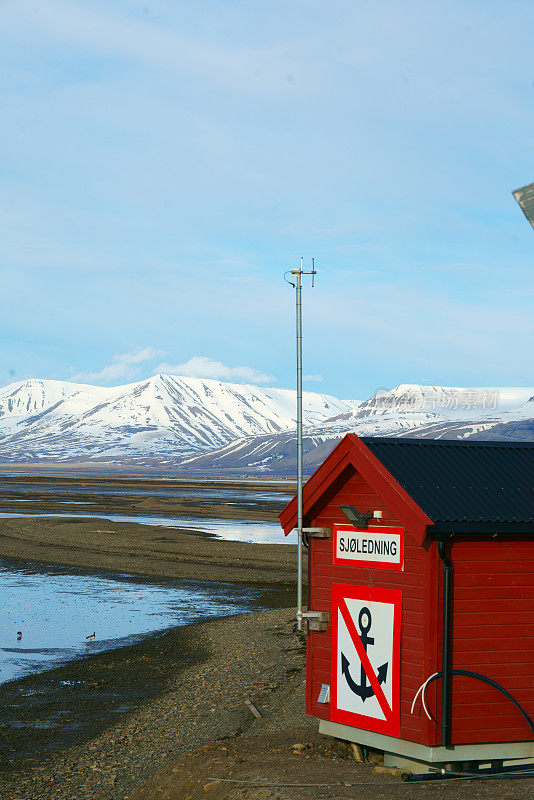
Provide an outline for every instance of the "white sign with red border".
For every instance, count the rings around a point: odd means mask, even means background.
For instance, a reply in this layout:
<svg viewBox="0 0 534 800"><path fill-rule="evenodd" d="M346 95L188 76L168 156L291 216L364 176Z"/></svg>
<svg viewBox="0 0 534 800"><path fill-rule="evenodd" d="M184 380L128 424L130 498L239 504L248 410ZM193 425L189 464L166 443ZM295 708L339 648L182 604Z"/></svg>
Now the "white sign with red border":
<svg viewBox="0 0 534 800"><path fill-rule="evenodd" d="M400 590L337 584L333 584L332 630L331 691L331 720L352 726L393 736L400 736L400 640L402 594Z"/></svg>
<svg viewBox="0 0 534 800"><path fill-rule="evenodd" d="M371 526L365 529L359 529L353 526L341 524L334 524L333 547L333 562L337 564L348 564L356 566L395 570L402 570L404 563L404 528L400 527L380 526Z"/></svg>

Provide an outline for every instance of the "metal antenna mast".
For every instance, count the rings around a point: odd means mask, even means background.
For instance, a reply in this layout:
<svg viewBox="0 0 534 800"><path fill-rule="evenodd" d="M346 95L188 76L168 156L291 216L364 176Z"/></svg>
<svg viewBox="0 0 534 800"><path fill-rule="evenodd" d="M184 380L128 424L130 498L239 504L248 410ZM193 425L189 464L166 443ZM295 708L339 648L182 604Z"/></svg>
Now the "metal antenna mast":
<svg viewBox="0 0 534 800"><path fill-rule="evenodd" d="M297 491L298 511L297 532L298 536L297 553L298 558L297 595L297 630L302 631L303 612L302 591L302 550L303 528L303 500L302 496L303 482L303 457L302 434L302 279L304 275L312 275L312 289L316 272L313 258L311 270L303 270L303 258L301 258L300 268L291 269L291 274L296 282L288 281L296 290L296 334L297 356Z"/></svg>

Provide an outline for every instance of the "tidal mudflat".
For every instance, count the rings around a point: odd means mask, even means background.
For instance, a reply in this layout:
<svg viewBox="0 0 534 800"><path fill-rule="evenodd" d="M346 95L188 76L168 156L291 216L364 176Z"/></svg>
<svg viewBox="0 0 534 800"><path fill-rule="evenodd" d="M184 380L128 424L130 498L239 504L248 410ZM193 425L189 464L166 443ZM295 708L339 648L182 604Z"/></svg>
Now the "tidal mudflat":
<svg viewBox="0 0 534 800"><path fill-rule="evenodd" d="M277 544L286 545L295 543L295 536L285 537L284 533L279 525L267 522L257 522L253 520L204 518L198 517L176 517L140 514L131 515L106 513L98 514L86 510L80 511L69 509L63 510L59 513L37 513L31 509L25 508L14 512L0 511L0 519L53 518L79 518L101 520L106 520L113 523L130 523L198 531L209 536L225 540L250 543Z"/></svg>
<svg viewBox="0 0 534 800"><path fill-rule="evenodd" d="M10 481L9 476L3 477L0 473L0 489L2 493L42 495L53 496L59 499L66 495L93 496L96 492L99 496L179 498L206 498L248 505L259 505L265 503L284 503L291 499L293 492L284 491L284 484L276 483L266 483L264 487L232 483L224 485L202 482L189 483L176 481L156 484L132 480L117 482L111 480L107 483L80 482L80 479L62 482L58 479L50 479L46 482L39 482L35 479L18 477L15 481Z"/></svg>
<svg viewBox="0 0 534 800"><path fill-rule="evenodd" d="M38 478L10 476L0 488L0 556L36 561L42 563L94 568L165 578L234 582L262 586L282 585L295 580L296 554L293 534L285 539L279 526L278 514L287 502L288 484L262 482L258 484L233 482L140 481L93 478Z"/></svg>
<svg viewBox="0 0 534 800"><path fill-rule="evenodd" d="M191 530L213 537L253 543L286 543L292 539L283 537L277 516L291 496L286 485L264 483L260 485L235 482L147 481L88 479L10 477L3 480L0 476L0 531L2 527L1 519L24 518L62 518L106 520L112 523L130 523Z"/></svg>
<svg viewBox="0 0 534 800"><path fill-rule="evenodd" d="M0 685L2 747L11 767L94 735L137 707L140 702L157 696L177 673L196 660L206 658L187 631L196 629L188 624L218 614L218 618L259 607L274 608L293 602L296 561L296 547L225 540L210 535L209 525L221 522L245 527L252 511L241 503L234 487L230 498L209 498L209 486L203 485L202 497L171 498L136 494L99 496L96 484L88 495L15 492L12 478L10 489L0 493L0 507L16 509L16 500L31 500L18 505L57 516L0 518L0 555L8 560L4 574L11 591L23 582L27 589L27 605L11 608L4 655L15 675L29 672L32 659L46 669ZM277 516L284 492L273 490L273 502L258 501L258 524L277 525ZM100 517L96 518L58 513L69 505L89 501ZM138 515L158 515L170 524L139 524ZM180 512L189 527L172 527L173 517ZM113 521L110 516L132 516L136 521ZM42 605L39 618L28 613L34 605ZM59 620L66 608L72 613L71 621ZM87 644L85 637L95 631L96 637Z"/></svg>

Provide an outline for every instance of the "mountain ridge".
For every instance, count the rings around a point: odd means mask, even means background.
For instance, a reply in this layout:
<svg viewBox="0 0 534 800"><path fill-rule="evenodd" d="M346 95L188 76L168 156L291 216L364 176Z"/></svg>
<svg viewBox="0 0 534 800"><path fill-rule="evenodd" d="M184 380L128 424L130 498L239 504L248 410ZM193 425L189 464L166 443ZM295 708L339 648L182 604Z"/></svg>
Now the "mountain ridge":
<svg viewBox="0 0 534 800"><path fill-rule="evenodd" d="M251 384L238 384L206 379L179 377L160 373L146 380L111 388L33 379L14 383L0 390L0 458L5 461L90 459L96 457L172 457L222 446L237 438L281 432L295 426L295 393L291 390L258 387ZM349 408L349 404L324 393L306 392L303 401L304 416L308 424L314 424Z"/></svg>
<svg viewBox="0 0 534 800"><path fill-rule="evenodd" d="M56 462L76 464L106 464L139 469L213 474L238 473L292 474L295 470L296 436L296 391L159 373L145 380L109 388L62 381L34 379L15 382L0 389L0 462L16 464ZM354 404L325 394L307 392L303 393L305 466L311 472L347 431L367 436L409 436L431 438L534 438L534 387L451 387L402 384L393 389L379 391L366 400Z"/></svg>

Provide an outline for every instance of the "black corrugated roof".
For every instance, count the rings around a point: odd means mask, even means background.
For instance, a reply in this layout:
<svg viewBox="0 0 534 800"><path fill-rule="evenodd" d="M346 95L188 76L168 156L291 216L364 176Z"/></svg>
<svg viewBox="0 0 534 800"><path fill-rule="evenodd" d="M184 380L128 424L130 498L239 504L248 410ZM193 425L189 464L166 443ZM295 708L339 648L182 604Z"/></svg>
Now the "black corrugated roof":
<svg viewBox="0 0 534 800"><path fill-rule="evenodd" d="M474 441L470 442L443 440L380 438L361 437L364 443L408 493L419 506L435 523L433 532L481 533L485 532L534 533L534 443Z"/></svg>

